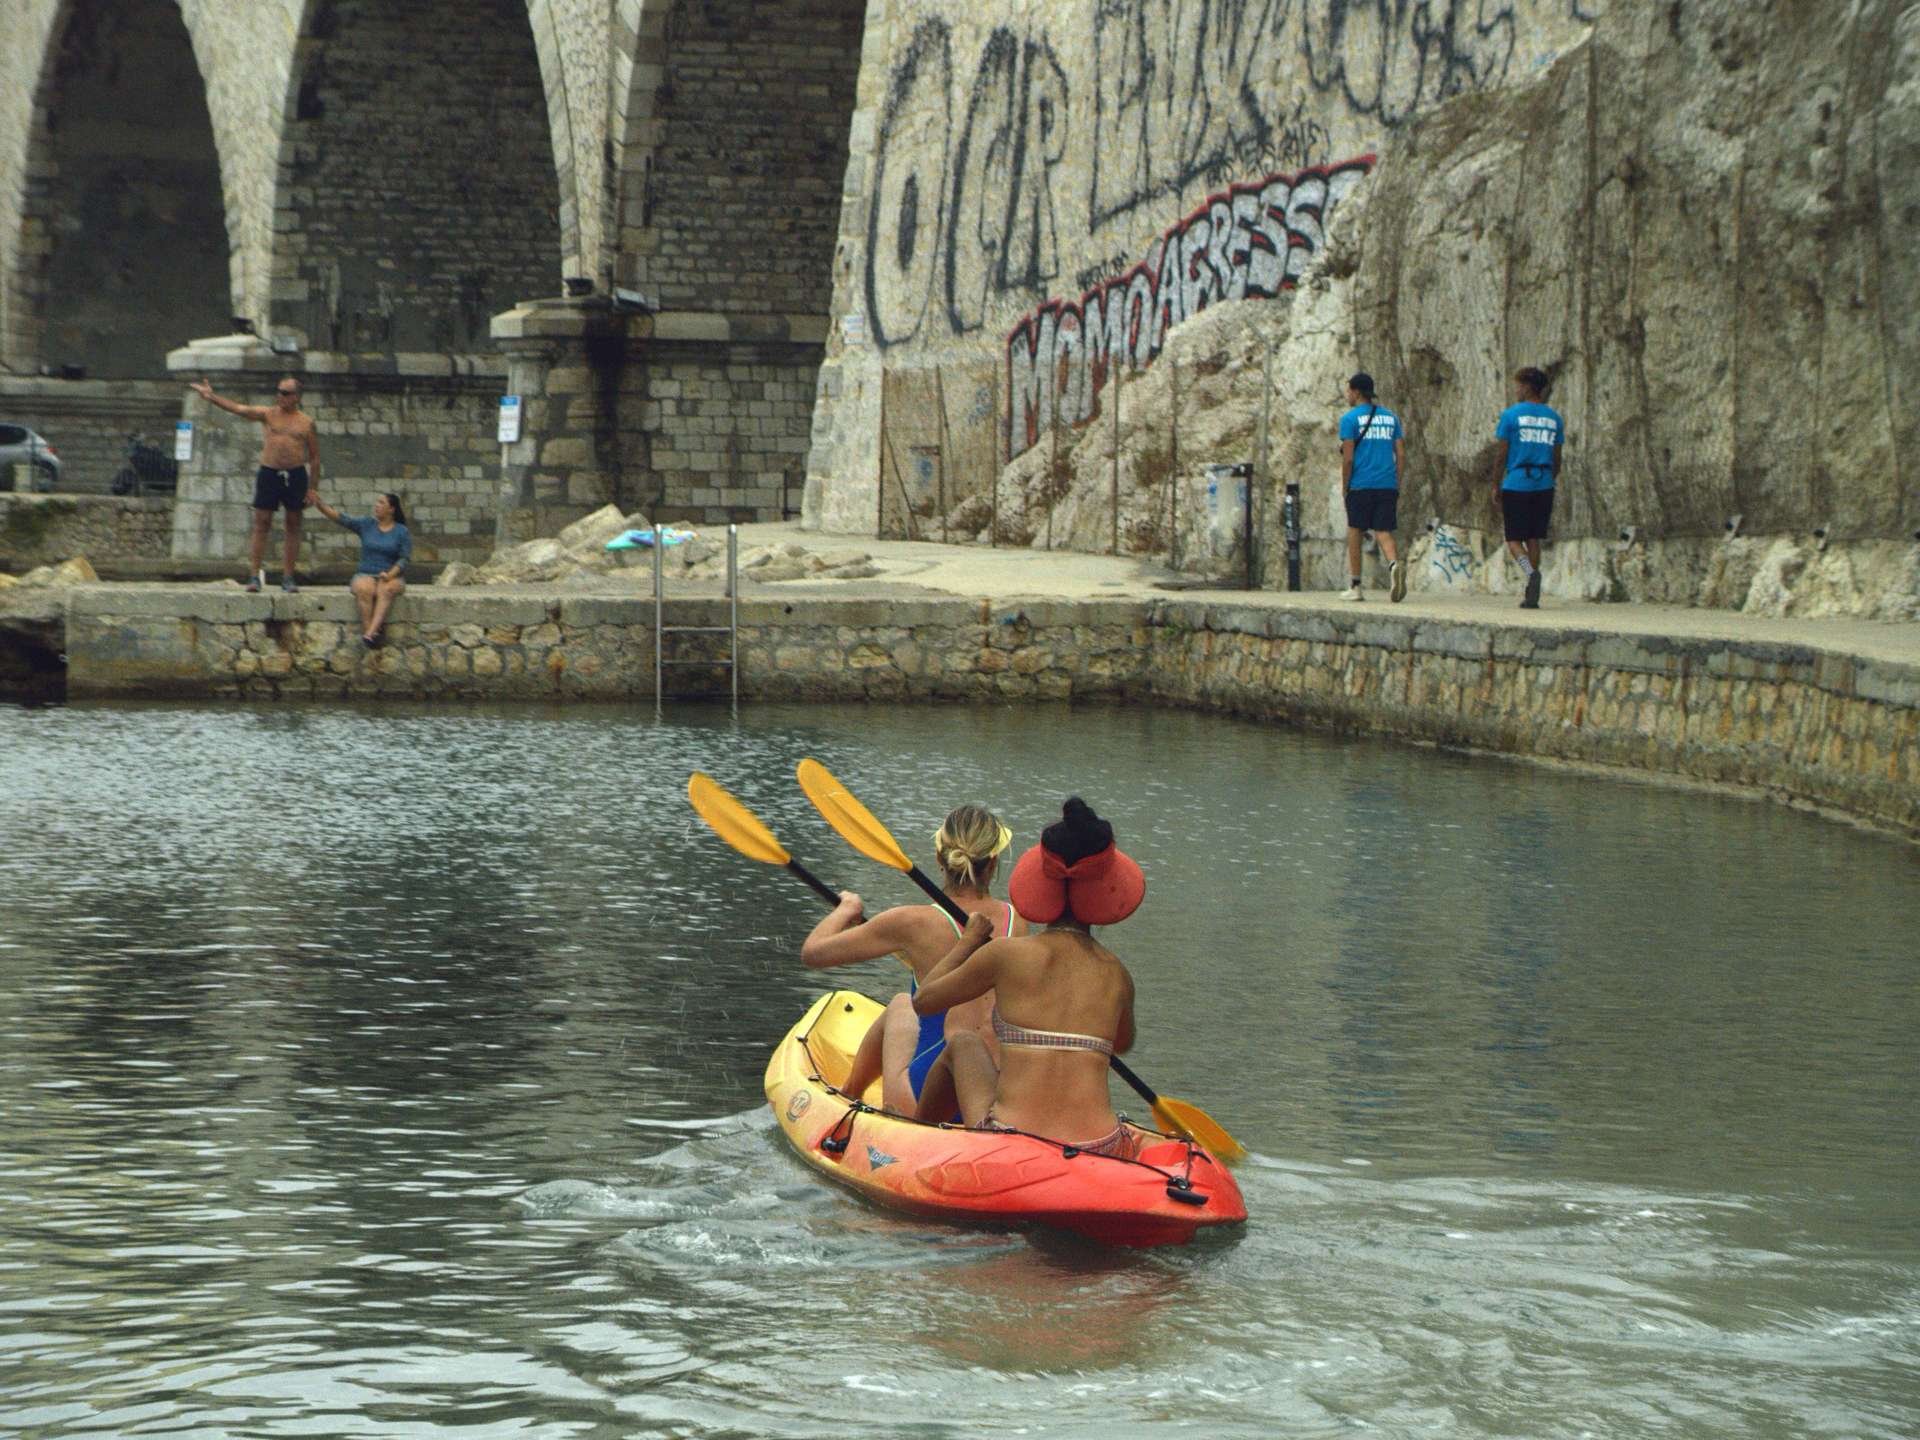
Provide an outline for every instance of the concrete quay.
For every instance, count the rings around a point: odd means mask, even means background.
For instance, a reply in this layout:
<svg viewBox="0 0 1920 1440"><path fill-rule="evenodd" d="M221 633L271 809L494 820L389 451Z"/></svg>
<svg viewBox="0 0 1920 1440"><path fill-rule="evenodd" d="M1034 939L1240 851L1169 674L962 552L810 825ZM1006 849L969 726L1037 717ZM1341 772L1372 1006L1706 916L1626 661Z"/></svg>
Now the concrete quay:
<svg viewBox="0 0 1920 1440"><path fill-rule="evenodd" d="M1411 597L1403 604L1341 602L1322 594L1158 590L1166 575L1135 561L863 540L884 572L877 580L745 584L740 604L740 691L745 701L1122 701L1199 707L1321 728L1479 750L1760 794L1920 838L1920 625L1753 619L1733 613L1618 605L1556 605L1524 613L1503 597ZM352 599L340 588L249 595L233 585L98 585L8 597L16 633L28 610L58 630L70 700L378 697L633 702L654 700L654 611L644 572L626 571L583 587L415 588L396 606L384 648L362 648ZM669 597L668 624L724 625L727 603L710 585ZM724 692L725 672L671 670L672 684Z"/></svg>

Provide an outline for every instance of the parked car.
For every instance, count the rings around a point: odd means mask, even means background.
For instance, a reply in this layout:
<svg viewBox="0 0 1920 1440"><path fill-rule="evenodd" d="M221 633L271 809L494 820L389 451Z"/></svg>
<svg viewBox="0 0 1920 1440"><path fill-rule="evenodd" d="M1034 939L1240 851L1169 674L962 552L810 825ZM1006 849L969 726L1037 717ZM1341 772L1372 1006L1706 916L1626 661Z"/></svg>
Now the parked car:
<svg viewBox="0 0 1920 1440"><path fill-rule="evenodd" d="M41 492L51 491L59 486L62 470L62 463L56 450L45 438L23 425L0 422L0 488L12 488L13 466L29 463L33 468L30 489Z"/></svg>

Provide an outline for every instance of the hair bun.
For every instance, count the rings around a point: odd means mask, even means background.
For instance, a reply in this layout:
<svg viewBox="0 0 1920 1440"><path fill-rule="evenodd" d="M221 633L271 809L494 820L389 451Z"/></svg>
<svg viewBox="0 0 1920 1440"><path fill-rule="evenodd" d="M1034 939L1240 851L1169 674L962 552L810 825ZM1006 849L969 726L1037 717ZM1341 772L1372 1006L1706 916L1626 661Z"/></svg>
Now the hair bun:
<svg viewBox="0 0 1920 1440"><path fill-rule="evenodd" d="M1102 819L1078 796L1068 798L1063 807L1061 820L1043 830L1042 841L1045 849L1070 864L1106 849L1114 843L1114 833L1111 825Z"/></svg>

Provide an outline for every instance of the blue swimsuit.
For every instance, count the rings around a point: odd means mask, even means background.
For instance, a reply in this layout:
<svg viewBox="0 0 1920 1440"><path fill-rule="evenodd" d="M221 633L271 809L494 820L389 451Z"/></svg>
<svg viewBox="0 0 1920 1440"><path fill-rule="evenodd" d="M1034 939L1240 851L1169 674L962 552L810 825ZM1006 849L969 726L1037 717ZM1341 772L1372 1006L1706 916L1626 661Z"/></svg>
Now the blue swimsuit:
<svg viewBox="0 0 1920 1440"><path fill-rule="evenodd" d="M945 1012L919 1018L919 1034L915 1053L908 1066L908 1078L916 1100L921 1095L927 1075L945 1048ZM1009 904L1002 938L1011 936L1014 914L1013 907ZM962 927L941 909L940 913L953 925L957 939L962 933ZM911 981L909 995L918 993L918 981Z"/></svg>

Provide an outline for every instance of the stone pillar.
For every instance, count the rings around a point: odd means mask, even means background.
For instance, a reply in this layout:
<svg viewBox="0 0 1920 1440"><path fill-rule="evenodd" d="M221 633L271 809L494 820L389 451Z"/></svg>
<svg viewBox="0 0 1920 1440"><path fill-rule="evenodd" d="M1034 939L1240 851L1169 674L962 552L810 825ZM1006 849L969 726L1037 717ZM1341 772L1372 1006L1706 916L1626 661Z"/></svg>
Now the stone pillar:
<svg viewBox="0 0 1920 1440"><path fill-rule="evenodd" d="M205 377L219 393L244 403L263 404L270 397L254 393L272 384L288 367L262 340L244 334L197 341L168 355L168 367L183 382L181 418L193 422L195 429L192 458L179 464L171 554L178 559L245 559L251 520L249 512L260 441L257 426L224 413L184 387Z"/></svg>
<svg viewBox="0 0 1920 1440"><path fill-rule="evenodd" d="M644 361L629 353L628 324L645 318L614 310L605 298L529 300L493 319L490 333L507 361L507 392L522 399L521 439L506 449L497 495L497 543L503 545L554 534L583 515L612 502L628 512L640 507L640 497L627 480L645 469Z"/></svg>
<svg viewBox="0 0 1920 1440"><path fill-rule="evenodd" d="M493 342L508 356L508 391L522 396L523 436L507 455L499 492L500 541L507 544L554 533L571 521L607 503L657 519L705 524L778 519L798 505L825 324L819 317L621 310L600 298L530 301L494 319Z"/></svg>

